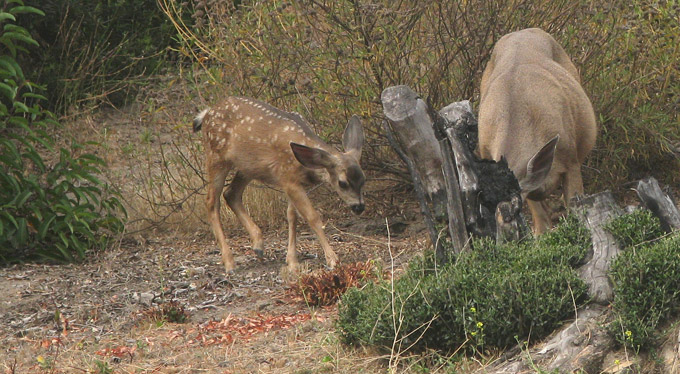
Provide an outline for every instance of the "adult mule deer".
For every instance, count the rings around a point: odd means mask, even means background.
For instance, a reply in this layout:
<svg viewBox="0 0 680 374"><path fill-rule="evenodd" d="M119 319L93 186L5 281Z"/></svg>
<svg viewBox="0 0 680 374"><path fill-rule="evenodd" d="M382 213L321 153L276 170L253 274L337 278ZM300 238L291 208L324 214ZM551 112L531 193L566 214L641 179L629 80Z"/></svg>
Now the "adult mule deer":
<svg viewBox="0 0 680 374"><path fill-rule="evenodd" d="M550 227L549 208L545 200L550 194L561 187L564 201L566 206L574 195L583 193L581 165L595 143L597 132L595 117L591 103L582 88L577 70L563 49L552 36L536 27L511 33L504 36L497 42L482 77L479 113L479 153L481 157L498 161L504 157L520 184L522 198L526 199L532 214L535 234L540 234Z"/></svg>
<svg viewBox="0 0 680 374"><path fill-rule="evenodd" d="M230 97L212 108L202 111L194 120L194 132L202 128L206 155L207 191L207 209L212 230L220 247L224 265L227 272L233 270L235 263L221 226L219 208L220 203L219 194L223 190L226 178L230 171L235 171L234 177L223 195L228 205L249 233L254 251L261 256L263 249L263 240L261 230L248 214L242 203L242 194L249 182L255 179L282 189L288 197L287 217L289 226L288 250L286 260L290 269L295 270L299 265L296 252L296 210L307 221L317 237L323 249L327 264L333 268L338 261L338 256L331 248L325 235L320 216L311 204L303 185L327 181L355 214L361 214L365 208L362 193L365 177L359 163L364 137L361 124L357 115L351 118L345 130L343 138L344 154L328 145L312 131L308 124L299 114L282 111L260 101L237 97Z"/></svg>

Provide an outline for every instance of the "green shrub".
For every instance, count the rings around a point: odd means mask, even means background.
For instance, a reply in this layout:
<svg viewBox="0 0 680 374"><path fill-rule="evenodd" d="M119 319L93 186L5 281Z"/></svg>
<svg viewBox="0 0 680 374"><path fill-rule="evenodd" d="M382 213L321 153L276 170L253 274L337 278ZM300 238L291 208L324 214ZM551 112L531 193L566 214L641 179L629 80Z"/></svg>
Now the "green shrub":
<svg viewBox="0 0 680 374"><path fill-rule="evenodd" d="M473 251L466 252L436 271L432 254L414 261L403 276L393 282L386 281L368 285L361 289L352 289L344 295L340 305L338 325L344 343L374 345L385 348L396 348L400 350L433 348L451 352L461 345L471 349L483 349L486 345L504 347L515 343L517 339L539 339L548 334L567 316L574 311L574 303L583 303L586 298L586 287L569 265L582 259L589 242L569 245L553 237L560 244L550 245L540 241L533 241L521 244L512 243L498 247L489 240L476 241Z"/></svg>
<svg viewBox="0 0 680 374"><path fill-rule="evenodd" d="M16 60L17 55L26 52L26 45L37 45L26 29L15 24L16 17L25 13L39 15L43 14L39 9L26 6L19 0L6 1L0 15L0 22L3 26L0 37L3 46L0 50L0 154L0 241L0 262L12 262L36 256L56 260L70 261L83 258L87 250L103 247L111 236L122 230L123 224L119 216L124 214L123 207L107 185L97 178L104 161L93 155L82 153L78 144L72 144L70 149L62 148L58 150L58 160L48 161L42 155L55 155L53 139L46 132L58 125L52 113L41 108L39 104L45 98L37 93L41 88L26 80L22 69Z"/></svg>
<svg viewBox="0 0 680 374"><path fill-rule="evenodd" d="M605 225L605 228L613 234L621 248L624 249L659 238L663 233L659 220L648 209L639 209L631 213L620 216Z"/></svg>
<svg viewBox="0 0 680 374"><path fill-rule="evenodd" d="M614 260L610 273L615 292L613 308L616 319L608 327L618 342L637 350L649 345L655 338L655 330L665 321L680 310L680 235L663 238L656 242L649 242L662 234L658 220L644 209L618 218L607 226L624 248L621 254Z"/></svg>

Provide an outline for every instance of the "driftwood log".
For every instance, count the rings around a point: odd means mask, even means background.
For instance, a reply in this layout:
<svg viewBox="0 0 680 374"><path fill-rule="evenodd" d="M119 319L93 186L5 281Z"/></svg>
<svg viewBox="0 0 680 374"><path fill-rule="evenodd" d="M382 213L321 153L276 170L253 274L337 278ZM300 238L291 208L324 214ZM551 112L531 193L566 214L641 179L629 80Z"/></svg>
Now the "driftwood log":
<svg viewBox="0 0 680 374"><path fill-rule="evenodd" d="M640 199L647 209L649 209L655 216L659 218L663 231L668 232L680 229L680 211L670 195L662 191L656 179L652 177L649 177L639 181L637 186L636 191Z"/></svg>

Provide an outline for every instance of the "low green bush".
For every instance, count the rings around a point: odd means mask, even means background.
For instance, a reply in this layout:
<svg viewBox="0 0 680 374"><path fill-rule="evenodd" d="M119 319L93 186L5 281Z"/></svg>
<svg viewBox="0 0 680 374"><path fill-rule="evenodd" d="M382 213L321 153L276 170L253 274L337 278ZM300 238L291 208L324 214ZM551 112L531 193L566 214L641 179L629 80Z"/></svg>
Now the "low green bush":
<svg viewBox="0 0 680 374"><path fill-rule="evenodd" d="M59 125L51 112L38 105L46 99L39 93L40 87L27 80L16 56L27 52L27 45L38 45L26 29L16 24L16 20L25 14L43 15L39 9L24 5L20 0L7 1L0 12L0 40L2 44L0 53L0 262L14 262L36 257L62 261L71 261L84 258L87 251L105 246L111 237L122 230L125 212L117 196L98 176L105 165L101 159L91 154L83 153L80 145L74 143L68 148L55 149L53 140L47 131Z"/></svg>
<svg viewBox="0 0 680 374"><path fill-rule="evenodd" d="M623 246L623 252L614 260L610 273L615 293L613 305L615 320L607 327L619 343L637 350L647 348L655 339L655 332L659 326L680 311L680 235L676 234L653 242L649 241L659 237L662 232L658 220L646 211L640 210L612 221L608 226L612 233Z"/></svg>
<svg viewBox="0 0 680 374"><path fill-rule="evenodd" d="M660 237L663 233L659 220L648 210L644 209L640 209L628 214L623 215L608 223L605 228L613 234L617 240L618 244L624 249L637 245L651 241Z"/></svg>
<svg viewBox="0 0 680 374"><path fill-rule="evenodd" d="M563 228L543 239L521 243L512 243L498 247L493 242L486 240L475 241L473 251L466 252L442 267L436 268L432 254L413 261L404 275L392 282L386 281L370 284L361 289L353 289L345 294L340 304L338 326L343 342L350 344L362 344L403 351L429 348L450 351L462 346L471 349L482 349L486 346L505 347L514 343L519 339L540 339L548 334L580 304L586 300L586 286L573 271L572 266L581 260L590 244L589 236L583 236L584 229L576 226L576 232ZM566 235L578 239L571 243L559 235ZM573 220L566 224L577 226Z"/></svg>

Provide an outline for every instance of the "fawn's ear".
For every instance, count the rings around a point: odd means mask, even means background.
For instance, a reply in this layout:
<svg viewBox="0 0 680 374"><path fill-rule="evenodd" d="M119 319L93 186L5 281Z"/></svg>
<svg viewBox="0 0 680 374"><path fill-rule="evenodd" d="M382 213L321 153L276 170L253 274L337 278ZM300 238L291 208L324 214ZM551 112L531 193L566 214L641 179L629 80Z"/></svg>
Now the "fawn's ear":
<svg viewBox="0 0 680 374"><path fill-rule="evenodd" d="M292 142L291 141L290 145L295 157L303 166L314 169L325 168L329 168L334 164L332 156L327 152L318 148L314 148Z"/></svg>
<svg viewBox="0 0 680 374"><path fill-rule="evenodd" d="M360 159L364 140L364 135L363 130L360 119L357 115L353 115L350 119L347 125L343 135L343 147L345 152L351 154L358 160Z"/></svg>
<svg viewBox="0 0 680 374"><path fill-rule="evenodd" d="M550 171L554 160L554 156L557 144L559 140L559 134L543 146L530 160L527 165L527 171L525 176L521 182L520 180L520 186L523 191L530 192L538 189L542 186Z"/></svg>

